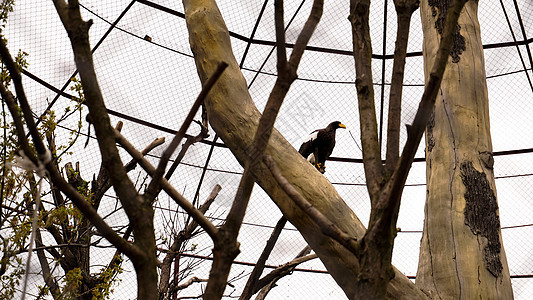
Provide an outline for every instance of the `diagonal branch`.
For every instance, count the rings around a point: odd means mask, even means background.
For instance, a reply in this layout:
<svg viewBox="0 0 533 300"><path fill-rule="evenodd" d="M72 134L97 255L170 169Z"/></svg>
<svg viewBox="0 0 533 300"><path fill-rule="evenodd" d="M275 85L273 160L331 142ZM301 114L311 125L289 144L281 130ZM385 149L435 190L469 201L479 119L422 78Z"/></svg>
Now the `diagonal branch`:
<svg viewBox="0 0 533 300"><path fill-rule="evenodd" d="M159 299L165 299L169 289L170 271L172 261L179 255L179 251L183 243L187 240L191 238L199 223L193 220L193 222L189 223L186 227L175 236L172 244L161 265L160 281L159 286ZM200 206L199 211L205 214L211 205L214 201L221 189L221 186L217 184L213 189L208 197L204 203Z"/></svg>
<svg viewBox="0 0 533 300"><path fill-rule="evenodd" d="M273 284L280 279L285 276L291 274L294 269L300 264L319 257L315 254L308 255L299 255L291 261L280 266L259 280L257 287L261 290L255 300L263 299L270 290ZM255 293L259 290L254 290Z"/></svg>
<svg viewBox="0 0 533 300"><path fill-rule="evenodd" d="M212 239L216 238L218 230L204 215L202 212L195 207L177 191L174 189L166 179L162 178L161 181L161 186L164 191L180 206L201 226ZM156 169L141 153L137 151L129 141L117 131L115 131L117 141L139 164L151 177L155 173Z"/></svg>
<svg viewBox="0 0 533 300"><path fill-rule="evenodd" d="M322 0L314 0L312 5L311 12L294 45L294 47L288 62L290 68L295 68L295 73L303 56L303 54L322 16L323 11L324 1Z"/></svg>
<svg viewBox="0 0 533 300"><path fill-rule="evenodd" d="M191 145L195 143L200 141L209 136L207 124L207 116L205 112L205 107L202 111L202 122L194 120L194 122L198 123L200 127L200 132L195 136L189 136L184 143L181 148L176 158L171 166L165 175L165 179L169 180L185 155Z"/></svg>
<svg viewBox="0 0 533 300"><path fill-rule="evenodd" d="M209 92L228 65L227 63L221 62L213 74L206 82L188 114L179 130L167 148L163 153L156 170L148 187L146 193L147 198L153 201L159 192L159 185L171 155L179 145L187 130L192 122L195 115L207 96Z"/></svg>
<svg viewBox="0 0 533 300"><path fill-rule="evenodd" d="M324 234L329 236L334 239L348 249L348 250L357 255L359 251L358 248L357 239L348 235L326 217L317 209L308 202L288 181L281 173L281 172L271 157L266 154L263 159L265 163L280 186L295 203L301 209L316 223Z"/></svg>
<svg viewBox="0 0 533 300"><path fill-rule="evenodd" d="M25 134L24 129L24 124L21 117L14 95L9 91L5 88L3 84L0 84L0 94L2 98L7 105L10 113L13 117L13 123L14 123L17 136L18 143L21 148L26 156L37 166L37 158L34 153L30 146Z"/></svg>
<svg viewBox="0 0 533 300"><path fill-rule="evenodd" d="M46 166L49 176L54 185L60 189L87 218L107 240L131 258L142 257L142 254L139 249L117 235L115 231L108 225L89 202L71 185L64 180L57 170L54 163L48 163ZM27 156L31 158L33 152L31 149L24 133L23 123L13 96L10 92L6 91L2 84L0 86L0 92L7 104L14 122L19 140L19 144ZM20 80L20 77L12 76L15 83ZM38 130L27 123L29 130ZM39 136L38 140L34 140L34 145L41 141ZM2 56L2 60L6 61L10 58ZM19 101L25 102L25 99L19 97ZM20 81L20 88L23 94L23 88ZM36 162L38 160L33 156ZM23 115L27 114L23 111ZM31 110L30 117L31 119Z"/></svg>
<svg viewBox="0 0 533 300"><path fill-rule="evenodd" d="M227 222L224 227L236 238L243 218L254 181L251 171L256 164L260 163L262 155L268 143L277 114L294 78L289 74L296 72L296 66L290 68L285 72L278 70L279 74L275 85L270 95L266 106L258 125L248 160L234 204L228 216ZM298 38L296 47L305 47L321 16L323 1L315 0L310 16L301 34L307 38ZM290 61L299 62L304 52L300 52L299 57L292 56ZM276 28L283 28L283 26L277 26ZM278 10L278 13L283 12Z"/></svg>
<svg viewBox="0 0 533 300"><path fill-rule="evenodd" d="M287 221L286 217L282 217L277 223L264 249L256 263L252 272L239 299L240 300L246 300L250 299L254 292L260 288L256 288L257 282L264 270L265 264L273 249Z"/></svg>
<svg viewBox="0 0 533 300"><path fill-rule="evenodd" d="M99 173L93 187L94 195L94 199L95 207L98 207L98 204L105 193L112 185L108 175L105 167L102 165ZM155 139L140 152L144 156L157 147L161 145L165 142L165 137ZM137 163L133 158L125 165L126 173L131 171L136 168Z"/></svg>
<svg viewBox="0 0 533 300"><path fill-rule="evenodd" d="M118 196L130 221L138 220L136 217L142 216L138 208L146 201L139 197L134 185L128 177L117 148L115 144L114 133L114 129L110 121L96 75L93 60L89 39L89 29L92 24L92 20L84 21L81 16L78 1L72 0L67 3L63 0L53 0L54 4L62 23L68 34L73 50L75 62L79 72L86 102L89 109L89 114L97 137L103 164L107 168L109 177ZM132 222L135 231L140 228L138 222Z"/></svg>

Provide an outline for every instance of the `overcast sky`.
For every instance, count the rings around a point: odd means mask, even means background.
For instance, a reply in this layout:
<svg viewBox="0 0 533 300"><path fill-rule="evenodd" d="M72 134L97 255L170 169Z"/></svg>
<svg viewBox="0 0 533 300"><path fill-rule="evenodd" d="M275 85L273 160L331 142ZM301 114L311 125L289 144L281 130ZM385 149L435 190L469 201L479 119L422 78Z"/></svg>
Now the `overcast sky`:
<svg viewBox="0 0 533 300"><path fill-rule="evenodd" d="M184 19L136 2L94 53L97 74L108 108L165 128L177 130L200 89ZM292 85L275 126L297 148L302 137L334 120L342 121L349 129L338 131L334 157L361 158L354 77L353 59L349 54L351 43L350 25L347 19L349 1L331 0L326 2L323 18L309 45L339 52L335 54L311 50L305 54L298 72L300 78ZM533 104L532 86L523 70L521 55L532 77L526 46L507 46L485 50L493 146L495 151L533 148L531 108ZM29 72L60 89L75 71L71 49L65 32L50 1L18 0L5 31L13 55L19 48L29 53ZM495 169L502 227L523 227L502 229L511 275L533 274L532 248L533 227L532 176L533 172L532 153L495 157ZM398 225L404 231L397 236L393 263L407 275L416 275L425 199L425 163L415 163L405 190ZM518 41L533 37L533 4L528 0L517 0L523 24L523 32L513 0L500 1L480 1L479 14L483 44L488 45L513 41L513 33ZM272 46L252 45L248 50L246 41L233 37L232 43L237 61L243 65L243 73L250 85L250 92L259 109L263 108L275 80L275 55L270 55ZM236 260L254 263L274 225L281 215L276 207L260 189L256 187L240 238L242 252ZM239 181L241 168L227 149L216 147L208 163L208 170L199 191L199 199L203 201L215 184L221 184L223 188L212 210L213 216L223 218L231 204ZM368 219L369 207L362 166L355 163L328 162L326 176L335 186L343 198L365 224ZM342 299L344 295L328 275L298 272L274 288L272 299L294 299L293 295L314 299ZM191 149L171 181L188 199L194 199L210 150L209 144L197 144ZM90 32L92 46L96 45L131 1L113 1L81 1L84 18L95 20ZM250 37L264 1L229 1L217 1L230 31L246 37ZM372 1L371 24L374 54L393 54L396 20L392 1L388 1L387 25L384 25L384 1ZM424 76L421 56L414 56L407 59L402 124L411 123L423 90ZM278 265L292 259L306 244L292 226L288 225L268 264ZM172 138L168 133L126 120L123 132L139 149L158 137ZM55 97L55 93L25 76L26 93L36 114L40 115ZM286 23L297 13L287 31L287 41L293 43L308 14L311 2L307 0L298 12L301 1L286 1ZM88 147L78 146L73 161L80 161L84 178L89 179L99 169L97 145L94 139ZM386 111L392 61L374 59L373 64L376 99L379 110L383 65L385 74L384 101ZM269 1L253 38L270 42L274 39L273 1ZM161 197L156 223L162 234L175 214L165 209L176 209L167 198ZM421 52L422 39L419 13L414 14L408 52ZM533 279L513 279L516 299L533 299ZM135 296L134 273L129 270L116 290L120 298L130 298ZM199 255L209 255L211 246L208 239L201 237L196 240ZM178 12L183 12L181 1L159 0L155 2ZM111 251L95 250L97 263L105 264ZM100 210L102 214L116 206L111 193ZM120 213L107 217L111 224L124 224L125 218ZM52 108L58 112L71 103L66 99L59 98ZM302 268L323 270L323 266L317 260L304 264ZM194 275L206 277L209 267L208 261ZM232 272L232 277L251 270L237 265ZM141 184L142 173L132 173L132 178ZM59 137L68 138L68 130L58 129ZM240 293L245 280L236 283L236 293ZM73 127L77 121L73 118L64 125ZM424 153L421 147L416 157L423 157ZM146 35L151 36L152 42L142 39ZM501 2L509 18L509 28ZM189 133L196 134L194 124Z"/></svg>

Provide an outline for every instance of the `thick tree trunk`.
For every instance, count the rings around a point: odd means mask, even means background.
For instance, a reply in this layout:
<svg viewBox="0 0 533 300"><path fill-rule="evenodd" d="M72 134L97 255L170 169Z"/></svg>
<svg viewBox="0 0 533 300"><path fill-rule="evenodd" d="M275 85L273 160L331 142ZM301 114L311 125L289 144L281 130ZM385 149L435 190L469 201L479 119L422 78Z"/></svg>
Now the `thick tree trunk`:
<svg viewBox="0 0 533 300"><path fill-rule="evenodd" d="M201 81L205 82L221 61L225 61L229 66L211 91L205 104L211 125L242 165L247 160L260 115L249 94L246 82L232 53L228 31L215 2L207 0L184 0L185 14L190 37L190 42ZM366 230L357 217L341 198L328 180L301 156L283 137L278 131L274 130L265 153L271 156L289 182L312 204L340 228L349 234L361 238ZM297 228L325 265L330 273L349 298L354 298L354 281L358 273L358 261L354 255L332 239L323 234L311 219L296 206L278 185L266 166L262 162L253 170L260 186L264 189L280 208L284 215ZM404 275L396 270L396 276L389 285L388 289L390 297L396 299L425 299L425 295L418 290Z"/></svg>
<svg viewBox="0 0 533 300"><path fill-rule="evenodd" d="M487 92L483 52L477 15L478 1L472 0L467 2L460 16L458 30L436 103L434 115L428 124L426 136L427 182L427 196L424 227L416 285L437 299L513 299L506 258L502 243L494 179ZM426 79L436 53L440 38L441 16L445 16L447 1L422 0L420 5L424 34L424 52Z"/></svg>

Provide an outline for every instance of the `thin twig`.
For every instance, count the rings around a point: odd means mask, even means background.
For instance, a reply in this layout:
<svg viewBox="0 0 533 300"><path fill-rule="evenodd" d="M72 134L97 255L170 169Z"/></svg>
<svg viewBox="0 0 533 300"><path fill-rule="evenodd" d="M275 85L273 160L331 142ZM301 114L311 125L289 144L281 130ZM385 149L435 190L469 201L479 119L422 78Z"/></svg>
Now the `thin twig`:
<svg viewBox="0 0 533 300"><path fill-rule="evenodd" d="M254 290L254 294L259 292L255 299L257 300L264 299L273 287L275 287L277 281L282 278L282 277L291 273L296 269L296 266L292 266L284 272L277 274L280 276L271 277L266 280L260 280L256 286L256 290ZM311 251L311 246L307 245L296 255L295 259L308 255ZM267 275L263 279L269 276Z"/></svg>
<svg viewBox="0 0 533 300"><path fill-rule="evenodd" d="M160 137L162 138L157 138L155 139L141 151L141 154L144 156L157 147L161 145L165 142L165 137ZM133 158L132 160L125 165L126 170L128 171L132 170L136 167L137 163Z"/></svg>
<svg viewBox="0 0 533 300"><path fill-rule="evenodd" d="M207 123L205 111L204 109L202 115L203 122L199 122L195 120L193 121L199 124L200 128L200 132L195 136L189 136L184 144L180 150L180 151L173 163L165 175L165 179L169 180L174 172L175 171L191 145L195 143L200 141L209 136L208 131Z"/></svg>
<svg viewBox="0 0 533 300"><path fill-rule="evenodd" d="M264 277L260 279L257 285L260 289L259 293L255 299L257 300L264 299L268 293L274 286L277 281L283 277L292 273L293 270L300 264L318 257L316 254L310 254L312 255L299 256L293 260L275 269Z"/></svg>
<svg viewBox="0 0 533 300"><path fill-rule="evenodd" d="M160 281L159 286L160 299L164 299L169 289L170 271L170 265L172 262L179 254L178 250L180 249L182 244L187 240L191 238L198 225L198 223L194 220L190 223L181 231L174 237L174 240L165 257L161 265ZM214 201L221 189L221 186L217 184L213 189L208 197L204 203L200 206L199 211L205 214L211 205Z"/></svg>

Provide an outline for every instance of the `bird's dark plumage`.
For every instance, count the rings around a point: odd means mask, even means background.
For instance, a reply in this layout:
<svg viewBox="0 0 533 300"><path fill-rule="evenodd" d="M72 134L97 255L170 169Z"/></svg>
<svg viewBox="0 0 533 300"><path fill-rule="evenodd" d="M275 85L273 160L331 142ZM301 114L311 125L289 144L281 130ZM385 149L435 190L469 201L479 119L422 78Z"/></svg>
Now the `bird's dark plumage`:
<svg viewBox="0 0 533 300"><path fill-rule="evenodd" d="M329 124L326 128L313 131L300 147L299 152L302 156L312 163L321 173L325 173L325 162L331 154L335 145L335 137L336 129L341 128L345 128L347 127L340 122L336 121Z"/></svg>

